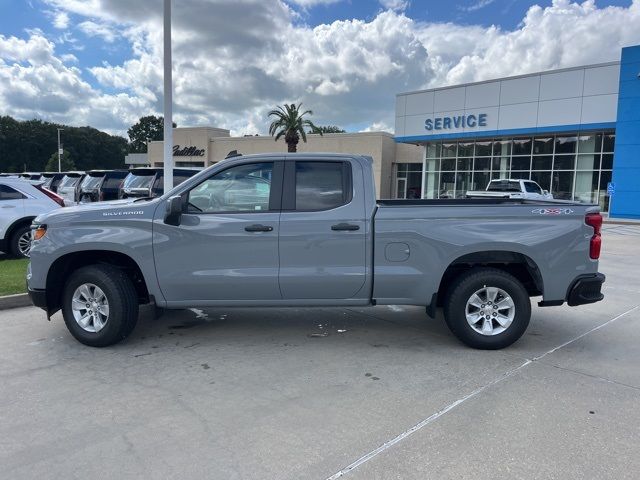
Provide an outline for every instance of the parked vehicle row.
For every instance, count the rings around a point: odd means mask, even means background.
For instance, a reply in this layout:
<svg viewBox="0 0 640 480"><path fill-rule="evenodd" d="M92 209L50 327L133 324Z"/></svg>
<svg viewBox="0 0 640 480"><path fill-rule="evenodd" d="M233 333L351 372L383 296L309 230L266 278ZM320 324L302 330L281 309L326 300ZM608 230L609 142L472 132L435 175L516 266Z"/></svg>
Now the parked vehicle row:
<svg viewBox="0 0 640 480"><path fill-rule="evenodd" d="M66 205L104 201L136 197L157 197L163 194L164 177L162 168L138 168L129 170L93 170L86 172L79 171L61 172L26 172L19 174L0 174L0 178L20 178L33 181L43 181L43 187L54 193L59 194L64 200ZM198 169L175 168L174 173L174 187L199 171Z"/></svg>
<svg viewBox="0 0 640 480"><path fill-rule="evenodd" d="M155 198L163 195L164 170L157 168L141 168L129 170L94 170L86 172L52 172L40 173L28 172L21 174L0 174L0 251L18 257L29 257L31 244L30 224L35 217L61 207L139 197ZM174 169L174 187L196 173L198 169Z"/></svg>
<svg viewBox="0 0 640 480"><path fill-rule="evenodd" d="M64 201L60 196L43 187L42 182L12 177L1 177L0 182L0 251L5 252L17 257L29 257L32 236L30 227L34 218L41 214L47 213L64 206Z"/></svg>

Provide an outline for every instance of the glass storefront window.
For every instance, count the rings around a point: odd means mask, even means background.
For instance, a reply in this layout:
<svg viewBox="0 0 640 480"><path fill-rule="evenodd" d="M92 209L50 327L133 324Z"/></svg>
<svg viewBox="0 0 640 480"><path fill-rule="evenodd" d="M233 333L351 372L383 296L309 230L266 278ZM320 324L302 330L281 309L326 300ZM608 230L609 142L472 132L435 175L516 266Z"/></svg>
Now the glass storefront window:
<svg viewBox="0 0 640 480"><path fill-rule="evenodd" d="M511 140L498 140L494 142L493 149L493 155L497 157L509 157L511 154Z"/></svg>
<svg viewBox="0 0 640 480"><path fill-rule="evenodd" d="M473 158L461 158L457 160L457 170L460 171L468 171L472 170L472 168Z"/></svg>
<svg viewBox="0 0 640 480"><path fill-rule="evenodd" d="M440 179L439 198L454 198L455 176L454 172L442 172Z"/></svg>
<svg viewBox="0 0 640 480"><path fill-rule="evenodd" d="M456 151L457 143L453 142L449 142L447 143L443 143L442 146L442 152L441 154L443 158L451 158L451 157L455 158L456 156Z"/></svg>
<svg viewBox="0 0 640 480"><path fill-rule="evenodd" d="M599 171L581 171L576 173L575 186L575 200L588 203L596 203L598 199Z"/></svg>
<svg viewBox="0 0 640 480"><path fill-rule="evenodd" d="M432 172L438 170L439 160L435 159L427 159L426 162L426 171L428 172Z"/></svg>
<svg viewBox="0 0 640 480"><path fill-rule="evenodd" d="M462 143L462 142L458 144L458 157L473 157L474 153L474 142L466 142Z"/></svg>
<svg viewBox="0 0 640 480"><path fill-rule="evenodd" d="M577 170L596 170L600 168L600 154L579 154L577 158L577 164L576 166Z"/></svg>
<svg viewBox="0 0 640 480"><path fill-rule="evenodd" d="M574 170L575 166L575 155L556 155L554 159L554 163L553 170Z"/></svg>
<svg viewBox="0 0 640 480"><path fill-rule="evenodd" d="M491 179L531 179L553 194L555 198L593 203L597 201L605 212L608 207L609 198L606 194L606 183L611 180L615 135L611 132L549 134L532 137L505 138L435 142L426 144L424 167L424 186L422 190L423 164L406 164L397 167L398 181L396 188L402 187L402 192L408 198L420 194L423 189L425 198L462 198L468 190L484 190Z"/></svg>
<svg viewBox="0 0 640 480"><path fill-rule="evenodd" d="M599 190L599 204L602 211L608 211L609 207L610 198L607 192L607 185L612 179L612 172L603 170L600 175Z"/></svg>
<svg viewBox="0 0 640 480"><path fill-rule="evenodd" d="M473 167L475 171L490 171L491 167L491 159L489 158L476 158L474 162L474 167Z"/></svg>
<svg viewBox="0 0 640 480"><path fill-rule="evenodd" d="M483 157L488 156L488 157L492 155L492 143L494 142L488 141L479 141L475 143L475 157Z"/></svg>
<svg viewBox="0 0 640 480"><path fill-rule="evenodd" d="M472 172L458 172L456 176L455 194L455 198L465 198L467 191L472 190L471 186Z"/></svg>
<svg viewBox="0 0 640 480"><path fill-rule="evenodd" d="M512 160L511 166L511 170L530 170L531 162L531 158L529 157L513 157Z"/></svg>
<svg viewBox="0 0 640 480"><path fill-rule="evenodd" d="M473 175L473 180L471 190L485 190L491 178L489 172L480 172L476 171Z"/></svg>
<svg viewBox="0 0 640 480"><path fill-rule="evenodd" d="M552 175L552 179L551 192L555 199L571 200L573 193L573 183L574 171L554 171Z"/></svg>
<svg viewBox="0 0 640 480"><path fill-rule="evenodd" d="M443 159L442 162L441 167L442 171L453 171L455 170L456 162L455 158L451 158L453 159Z"/></svg>
<svg viewBox="0 0 640 480"><path fill-rule="evenodd" d="M428 143L426 149L426 154L427 158L439 158L441 155L441 145L438 141L438 143Z"/></svg>
<svg viewBox="0 0 640 480"><path fill-rule="evenodd" d="M534 155L553 154L554 142L552 137L541 137L534 139L534 144L533 153Z"/></svg>
<svg viewBox="0 0 640 480"><path fill-rule="evenodd" d="M550 191L551 179L551 171L538 171L536 172L532 172L531 176L531 180L535 181L544 190Z"/></svg>
<svg viewBox="0 0 640 480"><path fill-rule="evenodd" d="M557 136L555 144L555 154L567 154L576 153L577 136Z"/></svg>
<svg viewBox="0 0 640 480"><path fill-rule="evenodd" d="M593 134L591 135L582 135L578 137L578 153L600 153L602 146L602 134Z"/></svg>
<svg viewBox="0 0 640 480"><path fill-rule="evenodd" d="M615 134L605 134L603 140L603 152L614 152L615 136Z"/></svg>
<svg viewBox="0 0 640 480"><path fill-rule="evenodd" d="M547 156L534 156L532 159L532 170L551 170L553 162L553 156L549 155Z"/></svg>
<svg viewBox="0 0 640 480"><path fill-rule="evenodd" d="M531 155L532 145L532 138L517 138L513 140L513 156L520 155Z"/></svg>

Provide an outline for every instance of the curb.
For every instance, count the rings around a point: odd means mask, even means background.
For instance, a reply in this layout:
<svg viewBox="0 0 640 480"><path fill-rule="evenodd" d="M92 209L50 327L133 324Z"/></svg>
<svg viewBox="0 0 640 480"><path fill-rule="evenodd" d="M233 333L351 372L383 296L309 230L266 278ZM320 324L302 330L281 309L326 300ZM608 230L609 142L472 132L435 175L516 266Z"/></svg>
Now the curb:
<svg viewBox="0 0 640 480"><path fill-rule="evenodd" d="M0 296L0 310L31 306L33 305L27 293L22 294L17 294L5 296Z"/></svg>
<svg viewBox="0 0 640 480"><path fill-rule="evenodd" d="M603 221L604 224L625 225L631 225L640 226L640 221L635 220L629 220L619 219L621 220L616 219L612 219L610 220L608 219Z"/></svg>

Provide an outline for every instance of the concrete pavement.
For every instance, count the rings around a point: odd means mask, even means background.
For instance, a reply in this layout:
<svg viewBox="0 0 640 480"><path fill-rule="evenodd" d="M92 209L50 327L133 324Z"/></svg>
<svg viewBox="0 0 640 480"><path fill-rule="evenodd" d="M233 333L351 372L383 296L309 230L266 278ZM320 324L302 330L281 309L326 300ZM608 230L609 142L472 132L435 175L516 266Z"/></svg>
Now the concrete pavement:
<svg viewBox="0 0 640 480"><path fill-rule="evenodd" d="M332 478L376 479L511 478L637 478L640 474L640 351L637 347L640 336L640 226L605 225L601 271L607 274L605 301L589 306L534 309L530 329L518 343L503 351L485 352L462 347L448 331L441 318L429 320L420 308L216 310L170 312L157 321L144 312L132 337L122 344L108 349L91 349L78 344L67 332L58 313L50 324L39 309L25 308L0 312L0 460L2 477L14 479L51 478L323 479Z"/></svg>

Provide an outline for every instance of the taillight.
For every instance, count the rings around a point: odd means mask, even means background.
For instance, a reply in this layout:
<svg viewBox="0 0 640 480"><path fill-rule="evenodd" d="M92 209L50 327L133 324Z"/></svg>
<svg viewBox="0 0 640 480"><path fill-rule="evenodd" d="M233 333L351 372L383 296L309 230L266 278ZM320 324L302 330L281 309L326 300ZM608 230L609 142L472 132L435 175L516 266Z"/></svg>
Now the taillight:
<svg viewBox="0 0 640 480"><path fill-rule="evenodd" d="M62 197L46 188L42 187L42 185L34 185L36 189L37 189L58 204L63 207L65 206L64 200Z"/></svg>
<svg viewBox="0 0 640 480"><path fill-rule="evenodd" d="M105 192L101 191L99 193L99 201L104 201L104 193Z"/></svg>
<svg viewBox="0 0 640 480"><path fill-rule="evenodd" d="M598 259L600 255L602 242L601 237L601 229L603 221L603 218L600 213L591 213L586 215L585 219L585 223L593 228L594 231L590 241L590 259Z"/></svg>

